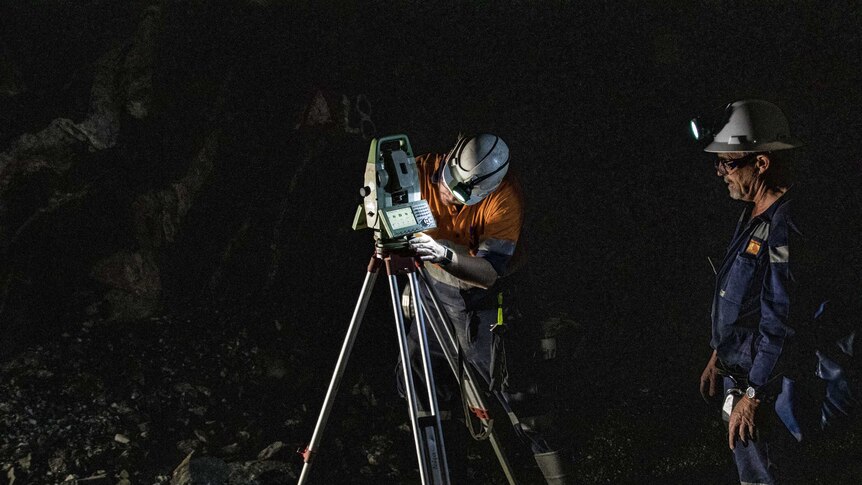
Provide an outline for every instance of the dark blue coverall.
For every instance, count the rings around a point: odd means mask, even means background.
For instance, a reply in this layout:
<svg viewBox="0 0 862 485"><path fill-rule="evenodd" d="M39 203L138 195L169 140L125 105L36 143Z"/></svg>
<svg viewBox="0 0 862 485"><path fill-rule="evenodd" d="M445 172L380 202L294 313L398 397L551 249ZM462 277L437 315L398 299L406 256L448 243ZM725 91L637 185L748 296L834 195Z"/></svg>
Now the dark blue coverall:
<svg viewBox="0 0 862 485"><path fill-rule="evenodd" d="M717 352L719 370L724 374L725 397L730 393L740 394L750 386L756 388L761 404L758 414L756 439L735 445L734 456L741 484L776 484L775 457L770 455L770 443L785 426L796 439L801 439L801 428L795 391L797 376L788 370L798 364L800 347L795 340L797 330L791 326L790 316L796 284L791 261L794 243L801 243L802 235L791 217L793 193L791 188L763 213L751 219L751 208L743 212L725 257L717 272L711 315L712 323L712 338L710 344ZM774 414L769 409L770 405L776 409Z"/></svg>

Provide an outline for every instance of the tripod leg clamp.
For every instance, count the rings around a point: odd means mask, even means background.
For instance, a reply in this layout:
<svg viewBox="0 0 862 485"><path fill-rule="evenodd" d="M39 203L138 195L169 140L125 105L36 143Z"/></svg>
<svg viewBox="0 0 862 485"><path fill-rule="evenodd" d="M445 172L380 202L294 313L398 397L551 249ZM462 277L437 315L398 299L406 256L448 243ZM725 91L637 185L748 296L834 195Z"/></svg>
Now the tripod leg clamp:
<svg viewBox="0 0 862 485"><path fill-rule="evenodd" d="M478 418L481 420L486 420L490 419L490 416L487 410L488 409L484 409L475 407L470 407L470 411Z"/></svg>
<svg viewBox="0 0 862 485"><path fill-rule="evenodd" d="M307 446L306 447L298 449L297 448L297 452L303 459L304 463L310 463L313 458L315 453Z"/></svg>

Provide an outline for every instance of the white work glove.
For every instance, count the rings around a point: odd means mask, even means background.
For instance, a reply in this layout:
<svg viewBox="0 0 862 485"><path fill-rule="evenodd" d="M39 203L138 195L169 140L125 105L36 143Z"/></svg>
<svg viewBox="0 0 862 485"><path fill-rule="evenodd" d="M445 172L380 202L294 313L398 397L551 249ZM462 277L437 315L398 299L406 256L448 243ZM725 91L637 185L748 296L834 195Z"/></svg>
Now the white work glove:
<svg viewBox="0 0 862 485"><path fill-rule="evenodd" d="M451 263L454 254L452 250L436 241L431 237L424 234L420 234L409 241L410 247L421 260L444 265Z"/></svg>

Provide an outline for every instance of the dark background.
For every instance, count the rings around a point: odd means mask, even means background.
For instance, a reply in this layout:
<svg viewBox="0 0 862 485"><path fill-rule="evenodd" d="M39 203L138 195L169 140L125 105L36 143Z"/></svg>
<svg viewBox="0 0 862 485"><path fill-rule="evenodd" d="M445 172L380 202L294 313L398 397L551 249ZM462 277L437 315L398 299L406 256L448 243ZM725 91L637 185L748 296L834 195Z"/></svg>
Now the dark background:
<svg viewBox="0 0 862 485"><path fill-rule="evenodd" d="M113 342L128 355L110 367L122 375L126 364L163 352L184 356L196 379L220 381L206 362L238 334L255 366L280 361L282 375L236 368L237 381L251 379L252 392L225 385L233 410L257 418L220 417L228 427L258 428L243 452L220 454L228 461L246 459L275 439L294 445L307 440L360 287L371 246L371 233L349 230L369 142L332 126L295 128L297 117L315 94L367 96L378 135L407 133L416 154L447 150L460 132L492 131L507 140L528 201L524 240L529 256L519 292L526 323L558 316L575 323L561 343L568 351L549 372L555 381L546 399L573 448L580 480L586 483L731 483L730 461L714 413L697 395L698 376L710 353L708 313L713 273L706 258L720 259L742 206L730 200L708 157L687 136L688 120L742 98L764 98L781 106L796 136L807 142L799 157L800 173L825 199L854 199L859 189L862 89L859 8L850 2L635 2L483 2L474 4L423 2L119 2L0 3L4 75L11 89L0 97L0 150L60 117L76 120L86 116L94 63L110 48L132 36L147 5L161 8L152 71L151 115L140 119L123 114L117 145L97 153L78 153L60 185L91 184L93 196L47 218L3 251L30 282L12 285L2 314L7 385L13 386L21 354L63 363L70 345L59 336L89 321L83 365L99 368L118 351L104 347ZM177 180L213 131L220 137L211 172L169 245L157 248L161 285L158 311L136 322L85 311L104 289L91 281L89 269L98 257L135 245L129 207L136 196ZM354 385L372 388L377 405L338 405L335 412L353 416L345 432L335 418L326 432L348 451L407 419L392 387L396 346L382 282L371 305L341 393L358 399ZM65 470L83 476L101 468L117 474L121 464L146 480L169 473L186 454L172 449L174 435L167 431L141 443L137 461L108 450ZM338 459L323 454L316 470L334 483L413 480L410 447L390 445L388 463L349 479L363 452ZM790 464L794 483L852 479L832 465L860 452L853 436L807 451L810 461ZM30 180L28 205L6 192L5 237L48 198L49 190ZM0 461L12 463L29 452L46 458L26 475L37 484L53 448L7 446ZM488 449L477 447L484 457L476 460L480 480L497 481ZM273 278L265 282L272 252L281 261ZM203 443L197 453L220 456L215 445ZM182 315L182 326L164 324L169 315ZM166 446L155 458L140 449ZM91 368L85 371L109 382L113 378ZM19 435L38 436L34 426Z"/></svg>

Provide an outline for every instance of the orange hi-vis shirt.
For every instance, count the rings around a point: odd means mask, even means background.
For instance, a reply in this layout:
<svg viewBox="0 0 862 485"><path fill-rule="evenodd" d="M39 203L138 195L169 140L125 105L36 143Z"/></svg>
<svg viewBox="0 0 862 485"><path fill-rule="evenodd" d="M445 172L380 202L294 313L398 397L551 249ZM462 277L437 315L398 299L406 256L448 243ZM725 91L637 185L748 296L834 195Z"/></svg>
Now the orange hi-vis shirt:
<svg viewBox="0 0 862 485"><path fill-rule="evenodd" d="M427 201L437 224L437 228L425 232L439 242L459 252L487 258L499 273L514 253L523 222L523 197L520 189L511 173L506 175L500 185L484 199L473 205L443 205L437 185L440 179L442 167L445 162L445 154L428 154L415 157L419 173L422 198ZM433 265L425 265L435 278L456 286L464 286L455 282L454 278Z"/></svg>

